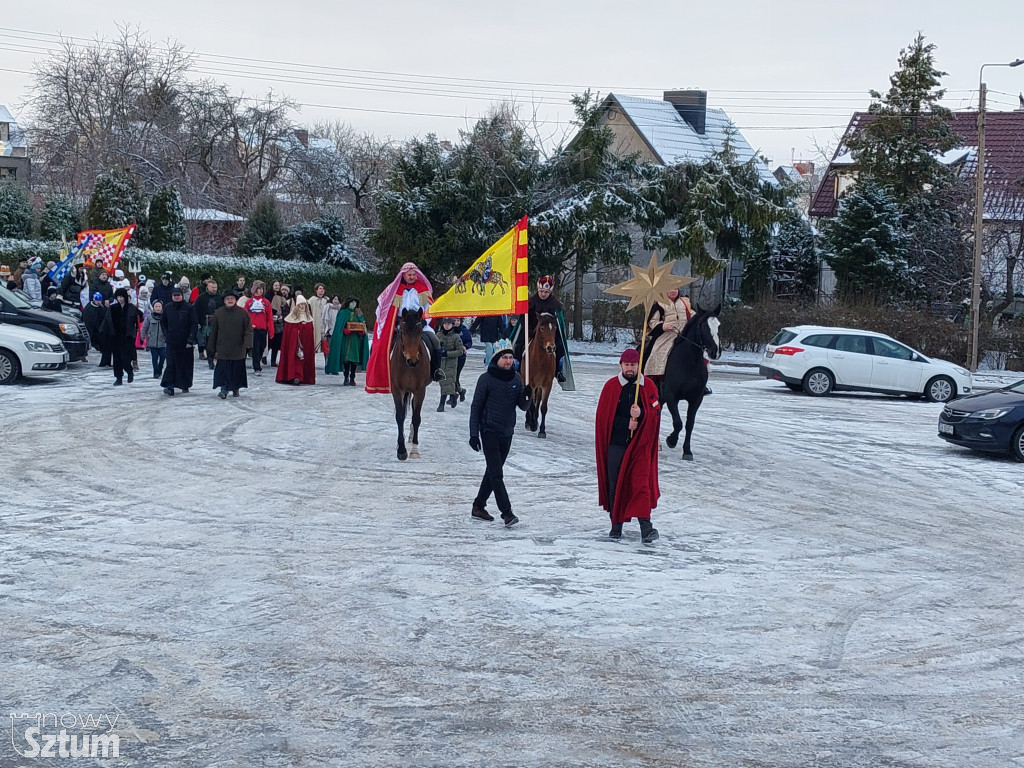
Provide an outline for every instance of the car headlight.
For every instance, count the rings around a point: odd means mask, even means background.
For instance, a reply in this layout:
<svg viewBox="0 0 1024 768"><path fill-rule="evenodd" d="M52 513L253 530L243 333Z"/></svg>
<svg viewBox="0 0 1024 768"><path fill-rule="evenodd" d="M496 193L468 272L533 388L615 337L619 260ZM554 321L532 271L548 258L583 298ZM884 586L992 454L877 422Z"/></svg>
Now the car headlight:
<svg viewBox="0 0 1024 768"><path fill-rule="evenodd" d="M970 413L969 418L988 420L993 420L1001 418L1010 412L1011 408L991 408Z"/></svg>
<svg viewBox="0 0 1024 768"><path fill-rule="evenodd" d="M77 323L60 323L59 326L61 333L70 338L79 337L81 334Z"/></svg>
<svg viewBox="0 0 1024 768"><path fill-rule="evenodd" d="M51 352L51 345L47 343L34 341L27 341L23 343L29 351L38 352Z"/></svg>
<svg viewBox="0 0 1024 768"><path fill-rule="evenodd" d="M960 375L967 377L971 377L971 372L964 368L958 366L953 369Z"/></svg>

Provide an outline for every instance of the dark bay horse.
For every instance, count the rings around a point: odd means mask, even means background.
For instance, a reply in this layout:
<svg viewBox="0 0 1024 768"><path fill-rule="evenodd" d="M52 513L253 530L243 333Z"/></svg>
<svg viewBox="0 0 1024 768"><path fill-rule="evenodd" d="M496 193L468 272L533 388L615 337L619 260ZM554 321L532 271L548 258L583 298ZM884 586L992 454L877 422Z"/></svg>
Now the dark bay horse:
<svg viewBox="0 0 1024 768"><path fill-rule="evenodd" d="M717 359L721 353L718 331L720 306L711 312L698 307L696 312L680 332L669 354L662 386L662 402L667 405L672 416L673 430L666 440L668 447L675 448L682 425L677 403L684 399L688 404L686 417L682 459L692 460L691 436L697 412L702 403L708 379L708 369L704 358L705 352L710 359Z"/></svg>
<svg viewBox="0 0 1024 768"><path fill-rule="evenodd" d="M395 406L395 416L398 428L397 458L405 461L409 456L419 459L418 442L418 431L421 420L421 409L427 387L431 380L429 348L422 335L423 310L404 309L396 322L396 331L389 360L390 366L391 390ZM410 435L411 453L406 450L404 435L404 421L411 403L412 413Z"/></svg>
<svg viewBox="0 0 1024 768"><path fill-rule="evenodd" d="M557 367L556 339L557 335L557 321L554 315L549 313L541 313L534 336L530 341L528 353L529 375L529 383L531 387L531 401L526 413L526 428L531 431L539 430L538 437L546 439L546 431L545 427L549 396L555 379Z"/></svg>

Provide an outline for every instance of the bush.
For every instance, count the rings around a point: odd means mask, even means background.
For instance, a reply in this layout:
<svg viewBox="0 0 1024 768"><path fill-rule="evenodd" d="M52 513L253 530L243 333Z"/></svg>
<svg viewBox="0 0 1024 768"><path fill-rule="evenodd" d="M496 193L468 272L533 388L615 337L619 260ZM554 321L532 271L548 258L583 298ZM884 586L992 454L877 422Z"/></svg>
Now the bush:
<svg viewBox="0 0 1024 768"><path fill-rule="evenodd" d="M302 261L337 263L337 259L345 257L345 225L339 217L326 217L316 221L299 223L286 229L284 235L284 248L286 253Z"/></svg>
<svg viewBox="0 0 1024 768"><path fill-rule="evenodd" d="M40 237L44 240L56 240L65 239L69 241L75 240L77 233L83 229L79 210L72 199L68 195L56 194L46 196L40 220Z"/></svg>
<svg viewBox="0 0 1024 768"><path fill-rule="evenodd" d="M178 190L171 185L166 185L156 192L150 201L149 210L149 240L147 244L153 251L184 251L186 247L186 227L184 210Z"/></svg>
<svg viewBox="0 0 1024 768"><path fill-rule="evenodd" d="M137 225L133 239L139 245L145 244L147 202L134 176L127 170L116 168L108 173L101 174L97 177L88 206L88 224L91 229L107 230L122 228L134 223Z"/></svg>
<svg viewBox="0 0 1024 768"><path fill-rule="evenodd" d="M271 259L279 259L285 255L284 244L284 229L274 199L270 197L265 197L258 200L246 223L241 236L236 244L236 253L241 257L261 257Z"/></svg>
<svg viewBox="0 0 1024 768"><path fill-rule="evenodd" d="M617 341L616 329L627 329L632 333L631 344L639 344L644 323L644 315L642 306L626 312L627 302L612 300L594 300L590 304L592 336L590 340L594 342Z"/></svg>

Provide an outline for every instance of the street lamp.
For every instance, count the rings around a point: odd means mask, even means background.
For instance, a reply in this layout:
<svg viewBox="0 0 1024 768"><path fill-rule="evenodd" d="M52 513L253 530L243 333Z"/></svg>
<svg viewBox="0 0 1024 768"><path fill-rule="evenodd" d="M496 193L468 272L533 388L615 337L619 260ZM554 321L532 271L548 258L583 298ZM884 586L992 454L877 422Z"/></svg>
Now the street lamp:
<svg viewBox="0 0 1024 768"><path fill-rule="evenodd" d="M983 79L983 71L985 67L995 66L1016 67L1024 64L1024 59L1017 59L1013 62L983 64L979 71L978 143L976 167L976 193L974 217L974 243L971 312L971 326L970 365L971 371L977 371L979 360L979 344L983 231L985 158L985 110L987 89Z"/></svg>

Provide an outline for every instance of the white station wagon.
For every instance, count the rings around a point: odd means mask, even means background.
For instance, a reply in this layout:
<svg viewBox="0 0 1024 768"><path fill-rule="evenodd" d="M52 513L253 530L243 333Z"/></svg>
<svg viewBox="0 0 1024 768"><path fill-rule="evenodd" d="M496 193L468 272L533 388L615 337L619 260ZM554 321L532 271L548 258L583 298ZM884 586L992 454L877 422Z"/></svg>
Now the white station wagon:
<svg viewBox="0 0 1024 768"><path fill-rule="evenodd" d="M47 332L8 323L0 323L0 384L11 384L21 376L30 377L49 376L68 367L69 354L60 339Z"/></svg>
<svg viewBox="0 0 1024 768"><path fill-rule="evenodd" d="M859 391L922 396L933 402L945 402L972 392L972 375L967 369L947 361L930 358L886 335L863 330L816 326L785 327L767 345L759 370L767 378L784 382L790 389L816 396L825 396L836 390Z"/></svg>

